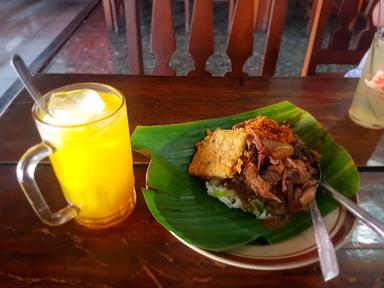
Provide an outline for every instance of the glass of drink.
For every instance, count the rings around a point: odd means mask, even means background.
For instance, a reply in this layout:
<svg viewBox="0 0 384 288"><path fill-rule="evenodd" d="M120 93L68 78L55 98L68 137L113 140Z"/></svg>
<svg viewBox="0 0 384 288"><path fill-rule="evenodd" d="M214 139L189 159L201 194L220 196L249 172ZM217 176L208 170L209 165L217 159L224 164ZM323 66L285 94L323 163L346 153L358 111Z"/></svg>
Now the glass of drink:
<svg viewBox="0 0 384 288"><path fill-rule="evenodd" d="M82 83L63 87L47 93L44 97L48 108L44 112L36 103L32 109L32 114L43 142L32 147L23 155L17 166L17 177L23 191L35 212L44 223L54 226L60 225L74 218L79 224L96 229L110 227L124 220L132 211L136 203L131 146L125 97L117 90L107 85L92 83ZM34 172L37 164L43 159L48 156L69 206L57 212L53 213L44 199L34 178Z"/></svg>
<svg viewBox="0 0 384 288"><path fill-rule="evenodd" d="M351 119L359 125L367 128L380 129L384 128L384 28L379 28L374 37L363 72L358 84L349 113Z"/></svg>

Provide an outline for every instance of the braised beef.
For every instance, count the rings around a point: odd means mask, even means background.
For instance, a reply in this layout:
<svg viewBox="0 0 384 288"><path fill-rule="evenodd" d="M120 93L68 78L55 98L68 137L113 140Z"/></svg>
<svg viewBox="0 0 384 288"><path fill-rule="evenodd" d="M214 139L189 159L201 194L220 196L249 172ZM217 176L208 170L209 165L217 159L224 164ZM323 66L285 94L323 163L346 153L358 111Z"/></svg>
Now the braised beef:
<svg viewBox="0 0 384 288"><path fill-rule="evenodd" d="M262 202L266 210L277 219L286 219L294 214L307 209L309 202L315 198L317 181L314 176L318 173L317 167L320 157L319 153L313 150L308 150L303 141L296 135L279 139L274 138L268 139L262 136L266 135L258 133L261 131L253 130L252 122L244 122L235 126L234 129L245 129L248 135L246 139L246 148L241 159L243 163L242 172L238 174L232 179L227 179L226 186L231 189L235 190L238 195L245 206L252 208L252 202L256 199ZM277 131L273 125L269 128L272 136Z"/></svg>
<svg viewBox="0 0 384 288"><path fill-rule="evenodd" d="M248 140L248 152L246 158L250 160L244 164L242 174L248 194L243 192L242 198L248 197L250 200L249 192L252 191L258 198L262 199L268 212L275 217L280 217L287 216L305 210L310 201L315 198L316 190L317 180L312 177L318 173L315 167L319 154L309 152L302 141L296 137L294 143L285 145L280 142L262 139L261 141L257 135L253 135ZM280 149L279 154L273 154Z"/></svg>
<svg viewBox="0 0 384 288"><path fill-rule="evenodd" d="M312 187L309 187L304 191L299 200L300 203L302 207L306 207L315 197L316 193L316 188L314 186L310 186Z"/></svg>
<svg viewBox="0 0 384 288"><path fill-rule="evenodd" d="M245 184L242 176L237 174L234 178L230 179L224 179L223 183L222 184L229 189L236 191L236 193L246 208L248 208L251 204L249 203L253 201L252 200L256 198L256 196L254 192L248 188Z"/></svg>
<svg viewBox="0 0 384 288"><path fill-rule="evenodd" d="M258 174L257 169L253 163L248 163L244 170L244 176L246 185L254 191L256 195L262 198L277 201L275 202L281 203L281 200L275 195L271 192L272 184L266 181L264 181L262 177Z"/></svg>
<svg viewBox="0 0 384 288"><path fill-rule="evenodd" d="M281 179L281 175L282 171L279 171L278 167L274 165L272 165L268 167L267 168L264 172L261 177L267 182L271 183L273 185L277 185Z"/></svg>

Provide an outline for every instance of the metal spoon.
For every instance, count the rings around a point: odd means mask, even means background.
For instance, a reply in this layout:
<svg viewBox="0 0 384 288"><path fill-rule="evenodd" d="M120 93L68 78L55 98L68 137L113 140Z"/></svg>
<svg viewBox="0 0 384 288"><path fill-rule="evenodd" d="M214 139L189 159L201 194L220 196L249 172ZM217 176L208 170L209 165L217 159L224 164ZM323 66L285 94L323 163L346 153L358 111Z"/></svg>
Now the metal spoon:
<svg viewBox="0 0 384 288"><path fill-rule="evenodd" d="M322 274L325 281L330 280L339 275L339 268L335 251L334 247L329 235L323 222L321 214L316 203L316 201L314 198L309 204L315 236Z"/></svg>
<svg viewBox="0 0 384 288"><path fill-rule="evenodd" d="M319 210L315 198L309 204L315 236L318 252L322 274L325 281L330 280L339 275L339 268L335 251L333 244L322 219L322 216ZM322 167L318 166L319 173L318 175L318 179L321 184L322 178L321 168Z"/></svg>
<svg viewBox="0 0 384 288"><path fill-rule="evenodd" d="M310 204L310 208L316 240L320 261L322 271L325 281L327 281L337 276L339 272L334 248L324 225L321 221L321 215L314 199ZM346 197L344 196L327 183L321 178L321 172L320 173L320 184L321 190L329 194L353 215L361 220L370 228L374 231L384 240L384 223L381 222L361 208L356 204ZM319 166L319 172L321 170Z"/></svg>
<svg viewBox="0 0 384 288"><path fill-rule="evenodd" d="M344 196L324 181L320 182L320 186L324 192L328 193L331 196L352 214L356 217L361 220L370 228L374 231L384 240L384 223L383 223L361 208L356 204L346 197Z"/></svg>
<svg viewBox="0 0 384 288"><path fill-rule="evenodd" d="M16 54L12 56L11 61L12 66L13 66L17 73L20 79L31 96L34 100L40 107L43 111L48 111L46 102L42 96L42 94L37 88L34 84L33 81L31 73L22 58L17 54Z"/></svg>

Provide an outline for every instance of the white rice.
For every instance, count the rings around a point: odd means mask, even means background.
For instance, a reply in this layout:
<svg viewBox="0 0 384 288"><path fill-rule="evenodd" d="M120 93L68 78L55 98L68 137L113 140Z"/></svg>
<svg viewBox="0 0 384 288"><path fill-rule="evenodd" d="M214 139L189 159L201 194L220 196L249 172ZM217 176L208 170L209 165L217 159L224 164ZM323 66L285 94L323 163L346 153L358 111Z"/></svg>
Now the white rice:
<svg viewBox="0 0 384 288"><path fill-rule="evenodd" d="M226 205L231 208L240 209L244 210L243 205L240 199L233 190L230 190L225 187L221 185L214 185L207 181L206 183L207 193L208 195L217 199ZM222 195L220 194L224 194L223 196L219 196L217 195Z"/></svg>

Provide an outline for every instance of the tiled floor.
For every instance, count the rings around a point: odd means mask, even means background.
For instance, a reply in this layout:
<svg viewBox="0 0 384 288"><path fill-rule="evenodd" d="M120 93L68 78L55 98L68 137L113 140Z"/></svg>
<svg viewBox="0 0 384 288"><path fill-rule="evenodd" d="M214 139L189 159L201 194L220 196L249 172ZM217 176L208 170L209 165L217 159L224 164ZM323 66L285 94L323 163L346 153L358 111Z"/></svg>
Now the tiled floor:
<svg viewBox="0 0 384 288"><path fill-rule="evenodd" d="M32 63L79 13L93 0L52 0L48 1L40 0L0 0L0 97L10 87L17 77L9 63L10 56L15 53L20 54L28 65Z"/></svg>
<svg viewBox="0 0 384 288"><path fill-rule="evenodd" d="M107 32L102 6L98 5L92 15L86 19L81 27L68 41L62 50L61 50L50 64L47 70L51 73L84 73L103 74L120 73L120 66L127 61L120 58L125 57L127 53L123 52L125 43L125 33L117 34Z"/></svg>

